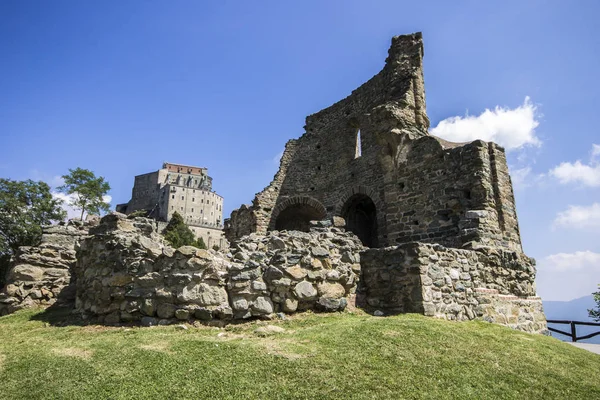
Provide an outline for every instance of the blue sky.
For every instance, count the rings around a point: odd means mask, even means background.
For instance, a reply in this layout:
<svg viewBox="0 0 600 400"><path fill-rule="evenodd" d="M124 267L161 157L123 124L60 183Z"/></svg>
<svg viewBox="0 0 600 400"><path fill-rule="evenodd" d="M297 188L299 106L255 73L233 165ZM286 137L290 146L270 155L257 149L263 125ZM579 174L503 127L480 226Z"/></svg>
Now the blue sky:
<svg viewBox="0 0 600 400"><path fill-rule="evenodd" d="M422 30L425 44L425 77L428 112L434 133L453 139L462 134L496 140L508 148L525 252L538 260L538 290L545 300L566 300L590 294L600 282L600 158L599 111L600 34L595 25L600 6L597 1L511 1L493 2L465 1L447 2L359 1L245 2L159 1L101 2L0 1L0 8L0 176L15 179L42 179L52 183L72 167L88 168L110 181L113 205L129 200L134 175L159 169L163 160L209 167L215 190L225 198L225 214L247 202L271 180L285 142L303 134L304 117L338 101L379 71L383 65L392 36Z"/></svg>

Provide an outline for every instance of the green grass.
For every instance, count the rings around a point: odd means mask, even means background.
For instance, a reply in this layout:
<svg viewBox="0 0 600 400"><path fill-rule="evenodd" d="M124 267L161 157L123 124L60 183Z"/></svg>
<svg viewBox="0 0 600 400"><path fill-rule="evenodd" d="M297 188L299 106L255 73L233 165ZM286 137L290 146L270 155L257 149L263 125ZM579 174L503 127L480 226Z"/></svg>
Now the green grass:
<svg viewBox="0 0 600 400"><path fill-rule="evenodd" d="M55 326L54 322L65 318L65 311L26 311L0 318L0 399L61 399L230 398L241 399L302 398L477 399L600 399L600 357L549 337L527 334L483 322L453 323L412 314L379 318L360 314L298 315L286 321L260 322L232 325L224 329L204 327L180 330L173 326L148 328L107 328L96 326ZM262 338L253 332L257 327L268 323L286 328L285 332Z"/></svg>

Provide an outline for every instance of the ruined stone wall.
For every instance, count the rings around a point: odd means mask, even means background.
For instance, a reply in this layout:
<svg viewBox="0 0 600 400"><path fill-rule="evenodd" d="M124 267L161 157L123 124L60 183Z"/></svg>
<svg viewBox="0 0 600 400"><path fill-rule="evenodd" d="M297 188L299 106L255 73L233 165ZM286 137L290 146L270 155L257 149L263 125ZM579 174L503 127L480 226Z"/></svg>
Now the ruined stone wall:
<svg viewBox="0 0 600 400"><path fill-rule="evenodd" d="M358 266L358 252L364 248L353 234L343 232L336 228L317 227L311 233L295 232L272 232L267 235L251 235L236 243L229 256L210 250L201 250L187 246L175 250L168 246L157 233L153 222L144 218L127 219L124 215L114 213L103 218L99 226L90 230L90 235L81 242L77 255L77 296L76 307L84 316L106 324L139 321L146 325L165 323L175 320L221 320L268 316L274 313L309 309L331 311L345 309L347 296L355 289Z"/></svg>
<svg viewBox="0 0 600 400"><path fill-rule="evenodd" d="M535 267L533 261L521 253L502 249L482 248L475 251L452 249L437 245L409 243L395 247L383 249L371 249L361 253L362 272L359 290L359 300L365 307L391 313L406 312L418 312L430 316L453 320L466 320L478 318L530 332L543 332L547 329L541 299L535 295Z"/></svg>
<svg viewBox="0 0 600 400"><path fill-rule="evenodd" d="M304 135L288 144L278 172L273 182L262 192L257 195L251 206L233 212L226 229L230 241L252 232L263 233L268 230L301 229L312 219L339 216L346 218L349 229L358 234L369 247L381 247L414 241L439 243L452 247L491 245L517 250L521 248L511 183L503 149L495 144L478 141L464 144L452 143L427 135L429 123L426 113L422 63L423 49L421 34L394 37L384 69L345 99L307 118ZM369 214L366 222L361 214Z"/></svg>
<svg viewBox="0 0 600 400"><path fill-rule="evenodd" d="M75 289L72 283L72 270L75 264L75 248L79 240L87 234L88 225L74 220L64 225L44 226L41 242L38 246L23 246L13 258L6 285L0 292L0 316L28 307L52 305L57 302L66 302L73 301L75 297Z"/></svg>

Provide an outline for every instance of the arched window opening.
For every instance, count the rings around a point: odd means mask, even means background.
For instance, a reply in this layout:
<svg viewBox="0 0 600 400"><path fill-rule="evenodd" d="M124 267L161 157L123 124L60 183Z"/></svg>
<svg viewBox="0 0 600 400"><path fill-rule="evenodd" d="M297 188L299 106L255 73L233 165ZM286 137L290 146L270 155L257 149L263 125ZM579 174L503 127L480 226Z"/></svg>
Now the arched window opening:
<svg viewBox="0 0 600 400"><path fill-rule="evenodd" d="M323 219L325 215L323 212L307 204L296 204L288 207L281 211L276 220L275 225L275 230L293 230L307 232L310 230L310 221L319 220Z"/></svg>
<svg viewBox="0 0 600 400"><path fill-rule="evenodd" d="M355 155L355 159L361 157L362 155L362 150L361 133L359 128L356 135L356 142Z"/></svg>
<svg viewBox="0 0 600 400"><path fill-rule="evenodd" d="M346 222L346 228L356 234L365 246L370 247L378 247L377 216L376 206L369 196L362 194L355 194L347 200L342 209L342 216Z"/></svg>

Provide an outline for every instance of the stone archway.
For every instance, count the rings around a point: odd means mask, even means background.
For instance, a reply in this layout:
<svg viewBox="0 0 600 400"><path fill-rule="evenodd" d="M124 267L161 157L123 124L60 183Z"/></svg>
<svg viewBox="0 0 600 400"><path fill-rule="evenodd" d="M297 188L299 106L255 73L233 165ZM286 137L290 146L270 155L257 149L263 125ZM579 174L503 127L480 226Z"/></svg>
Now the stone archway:
<svg viewBox="0 0 600 400"><path fill-rule="evenodd" d="M343 217L345 219L357 212L368 215L371 222L370 234L368 235L371 239L367 241L372 245L362 243L370 247L378 247L386 245L386 238L381 234L385 234L386 224L384 209L385 209L383 202L375 189L366 185L358 185L346 189L341 195L334 209L334 214ZM348 230L352 230L356 234L349 226L346 220ZM369 202L365 198L374 204L372 205L368 204ZM365 202L360 202L361 198ZM354 229L358 229L355 224Z"/></svg>
<svg viewBox="0 0 600 400"><path fill-rule="evenodd" d="M365 194L361 193L357 193L348 198L341 210L341 216L346 220L346 229L355 233L365 246L370 247L378 247L378 236L377 207L371 198Z"/></svg>
<svg viewBox="0 0 600 400"><path fill-rule="evenodd" d="M326 216L326 209L322 204L313 198L302 196L296 196L285 199L277 205L273 212L269 229L272 230L295 230L308 232L310 228L310 221L317 220L323 220Z"/></svg>

